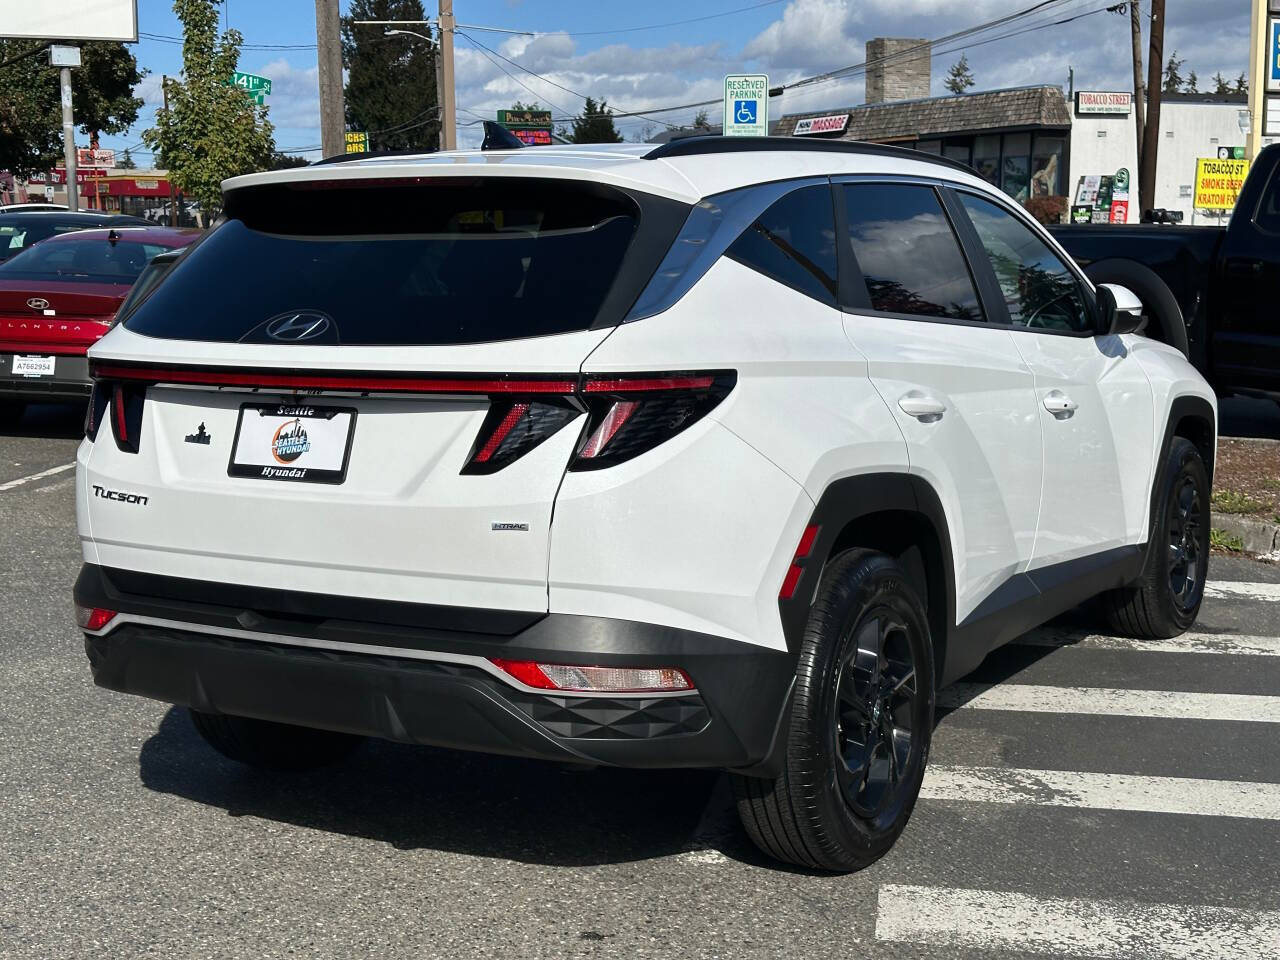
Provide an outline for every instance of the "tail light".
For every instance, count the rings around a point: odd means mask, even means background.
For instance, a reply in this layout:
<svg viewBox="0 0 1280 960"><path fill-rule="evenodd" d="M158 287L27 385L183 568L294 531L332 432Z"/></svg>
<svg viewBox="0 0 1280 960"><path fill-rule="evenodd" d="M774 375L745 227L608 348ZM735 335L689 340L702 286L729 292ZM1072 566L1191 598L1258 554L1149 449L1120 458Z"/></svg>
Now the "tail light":
<svg viewBox="0 0 1280 960"><path fill-rule="evenodd" d="M109 398L109 389L107 385L100 381L95 380L92 385L91 392L85 415L84 428L84 436L91 441L96 440L97 432L105 413Z"/></svg>
<svg viewBox="0 0 1280 960"><path fill-rule="evenodd" d="M581 413L567 398L510 399L495 398L477 436L472 453L462 470L463 474L486 474L496 472L530 451Z"/></svg>
<svg viewBox="0 0 1280 960"><path fill-rule="evenodd" d="M112 386L110 419L117 448L122 452L135 453L139 451L140 436L145 402L145 387L136 384L116 383Z"/></svg>
<svg viewBox="0 0 1280 960"><path fill-rule="evenodd" d="M674 667L645 667L641 668L567 665L490 658L494 665L526 686L552 691L632 694L683 691L695 690L692 680L684 670Z"/></svg>
<svg viewBox="0 0 1280 960"><path fill-rule="evenodd" d="M589 412L588 424L576 457L569 467L576 471L605 468L626 461L659 445L698 421L730 392L735 382L734 373L706 373L702 374L608 378L588 378L583 385L582 393Z"/></svg>
<svg viewBox="0 0 1280 960"><path fill-rule="evenodd" d="M117 616L117 612L109 609L84 607L77 604L75 608L76 620L79 627L85 631L94 632L101 630L113 619Z"/></svg>

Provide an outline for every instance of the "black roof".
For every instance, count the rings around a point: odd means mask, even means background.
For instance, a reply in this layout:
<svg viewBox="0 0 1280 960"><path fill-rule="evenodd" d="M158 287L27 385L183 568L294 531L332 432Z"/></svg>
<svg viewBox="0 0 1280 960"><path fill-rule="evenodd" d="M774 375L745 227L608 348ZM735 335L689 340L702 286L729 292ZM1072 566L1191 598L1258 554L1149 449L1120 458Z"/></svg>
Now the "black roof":
<svg viewBox="0 0 1280 960"><path fill-rule="evenodd" d="M644 159L656 159L724 153L771 151L845 153L906 159L938 164L973 174L973 169L966 164L943 157L907 148L869 142L789 137L741 137L708 135L683 138L659 145L644 155Z"/></svg>

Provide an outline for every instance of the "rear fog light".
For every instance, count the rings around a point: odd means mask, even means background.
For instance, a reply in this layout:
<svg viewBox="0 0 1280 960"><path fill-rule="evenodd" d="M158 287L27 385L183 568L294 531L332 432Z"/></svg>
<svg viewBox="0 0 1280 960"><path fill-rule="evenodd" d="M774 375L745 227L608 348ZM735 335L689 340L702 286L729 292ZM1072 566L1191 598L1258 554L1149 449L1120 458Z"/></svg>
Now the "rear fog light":
<svg viewBox="0 0 1280 960"><path fill-rule="evenodd" d="M693 690L695 686L686 672L674 667L639 668L563 665L490 658L497 667L527 686L539 689L573 692L630 693L663 692Z"/></svg>
<svg viewBox="0 0 1280 960"><path fill-rule="evenodd" d="M103 608L90 608L81 606L77 604L75 608L77 625L82 629L89 632L95 632L101 630L113 619L117 616L117 612Z"/></svg>

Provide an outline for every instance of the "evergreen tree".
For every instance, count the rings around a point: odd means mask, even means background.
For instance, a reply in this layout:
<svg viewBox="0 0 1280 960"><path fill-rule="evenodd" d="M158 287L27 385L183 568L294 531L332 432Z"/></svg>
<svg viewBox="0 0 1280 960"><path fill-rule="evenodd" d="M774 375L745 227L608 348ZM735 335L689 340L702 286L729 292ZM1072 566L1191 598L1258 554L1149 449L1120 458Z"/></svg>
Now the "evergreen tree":
<svg viewBox="0 0 1280 960"><path fill-rule="evenodd" d="M711 127L708 111L704 108L698 111L692 122L692 128L696 130L710 131Z"/></svg>
<svg viewBox="0 0 1280 960"><path fill-rule="evenodd" d="M1186 61L1178 57L1175 49L1166 63L1162 87L1164 93L1180 93L1185 81L1180 72Z"/></svg>
<svg viewBox="0 0 1280 960"><path fill-rule="evenodd" d="M606 101L602 100L597 104L592 98L586 98L583 113L573 121L573 129L569 139L575 143L620 143L624 140L615 128L612 111L608 109Z"/></svg>
<svg viewBox="0 0 1280 960"><path fill-rule="evenodd" d="M125 149L121 157L117 161L115 166L119 169L124 169L129 170L136 169L136 163L132 157L129 149Z"/></svg>
<svg viewBox="0 0 1280 960"><path fill-rule="evenodd" d="M963 54L960 60L952 65L944 82L945 87L955 94L962 94L969 88L974 86L976 82L967 62L967 55Z"/></svg>
<svg viewBox="0 0 1280 960"><path fill-rule="evenodd" d="M63 158L59 72L50 66L44 50L49 41L0 40L0 62L18 57L0 69L0 168L23 177L35 172L48 171ZM143 101L132 93L147 72L138 68L135 57L124 44L113 42L80 42L82 67L73 69L74 116L81 134L91 137L99 133L118 134L128 129L136 120Z"/></svg>
<svg viewBox="0 0 1280 960"><path fill-rule="evenodd" d="M1231 93L1231 86L1229 81L1223 77L1219 70L1212 79L1214 84L1213 94L1218 95L1223 95Z"/></svg>
<svg viewBox="0 0 1280 960"><path fill-rule="evenodd" d="M1246 74L1242 71L1234 83L1233 93L1247 95L1249 90L1249 84Z"/></svg>
<svg viewBox="0 0 1280 960"><path fill-rule="evenodd" d="M180 79L169 81L169 107L156 112L156 126L142 133L144 142L155 152L157 165L168 170L173 186L201 204L207 223L221 204L221 182L231 176L268 169L274 152L273 128L267 117L268 107L259 105L230 80L237 67L242 36L234 28L218 36L219 0L175 0L173 8L183 27L183 67Z"/></svg>
<svg viewBox="0 0 1280 960"><path fill-rule="evenodd" d="M1196 72L1192 69L1187 78L1184 87L1184 92L1191 93L1198 93L1198 78Z"/></svg>
<svg viewBox="0 0 1280 960"><path fill-rule="evenodd" d="M371 150L402 150L433 151L439 147L439 119L435 64L436 45L409 33L385 36L385 26L356 24L360 20L395 20L410 21L426 19L421 0L352 0L347 16L341 19L342 51L348 77L344 95L347 128L369 133ZM405 28L425 34L427 26Z"/></svg>

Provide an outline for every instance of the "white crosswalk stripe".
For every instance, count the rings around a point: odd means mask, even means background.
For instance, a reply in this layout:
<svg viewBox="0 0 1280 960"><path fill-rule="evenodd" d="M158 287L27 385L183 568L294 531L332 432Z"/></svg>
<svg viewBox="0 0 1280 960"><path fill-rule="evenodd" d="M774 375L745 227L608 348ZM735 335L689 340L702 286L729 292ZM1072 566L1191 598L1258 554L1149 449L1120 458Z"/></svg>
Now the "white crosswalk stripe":
<svg viewBox="0 0 1280 960"><path fill-rule="evenodd" d="M1280 601L1280 583L1220 581L1211 581L1206 584L1204 594L1206 598L1225 599L1238 599L1273 602Z"/></svg>
<svg viewBox="0 0 1280 960"><path fill-rule="evenodd" d="M927 771L920 797L935 800L984 802L1253 819L1280 820L1280 784L1051 770L931 765Z"/></svg>
<svg viewBox="0 0 1280 960"><path fill-rule="evenodd" d="M974 683L956 683L940 692L937 701L940 709L993 710L1025 712L1204 720L1280 723L1280 697L1275 696L1056 686L1008 683L997 685Z"/></svg>
<svg viewBox="0 0 1280 960"><path fill-rule="evenodd" d="M1106 900L1044 898L1009 892L888 884L878 888L877 940L983 950L1009 950L1027 954L1098 958L1104 960L1140 957L1149 960L1274 960L1280 953L1280 913L1182 904L1154 904Z"/></svg>
<svg viewBox="0 0 1280 960"><path fill-rule="evenodd" d="M1083 649L1121 650L1154 653L1246 655L1251 656L1280 656L1280 637L1255 636L1190 632L1168 640L1149 640L1090 633L1050 627L1034 630L1012 642L1016 645L1050 647L1077 647Z"/></svg>

